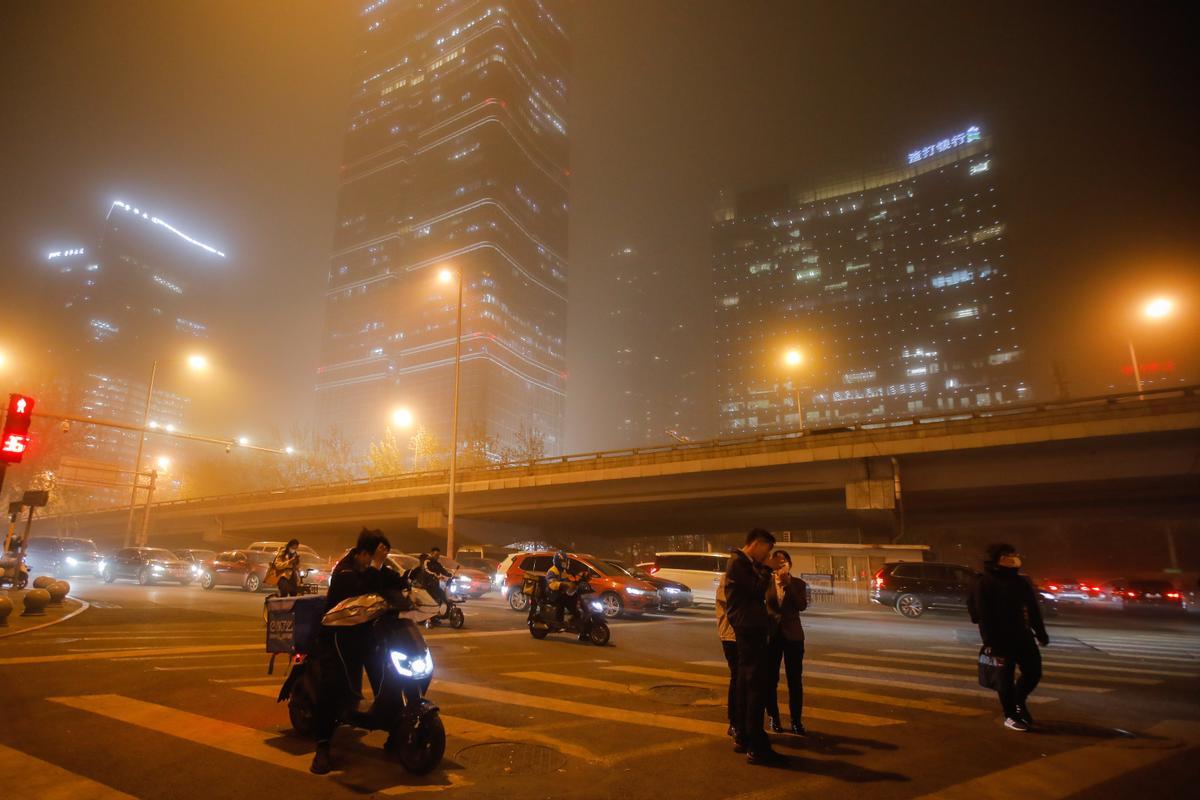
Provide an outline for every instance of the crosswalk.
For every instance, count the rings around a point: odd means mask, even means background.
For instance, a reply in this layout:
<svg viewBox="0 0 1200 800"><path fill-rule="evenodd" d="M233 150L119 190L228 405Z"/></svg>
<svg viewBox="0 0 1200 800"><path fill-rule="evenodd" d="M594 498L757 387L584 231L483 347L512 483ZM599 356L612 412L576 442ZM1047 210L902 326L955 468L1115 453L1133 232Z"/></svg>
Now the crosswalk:
<svg viewBox="0 0 1200 800"><path fill-rule="evenodd" d="M435 632L427 636L439 669L429 694L441 707L451 744L447 757L468 744L520 741L542 744L579 763L600 769L652 764L664 755L707 749L728 753L724 701L729 672L724 661L712 659L685 661L589 647L509 648L500 660L489 650L488 639L529 634L520 630ZM34 646L0 658L5 671L42 666L102 665L107 674L157 676L197 673L211 698L201 705L151 681L147 688L95 691L52 694L45 702L111 725L114 738L131 729L220 752L261 766L307 776L311 748L289 732L285 707L274 702L283 675L266 676L261 632L244 627L150 634L135 626L54 639L56 647ZM977 686L974 663L975 645L943 644L920 648L899 646L859 651L845 647L812 648L805 662L805 722L816 735L851 741L905 741L904 731L950 725L974 737L997 715L995 693ZM1174 684L1194 688L1200 667L1191 638L1090 635L1076 637L1090 648L1045 649L1045 683L1031 701L1062 714L1076 699L1121 697ZM347 773L336 780L383 795L452 791L471 787L478 778L461 769L429 781L407 779L379 754L383 733L359 737ZM1104 770L1090 772L1088 786L1163 758L1161 748L1124 748L1085 742L1039 761L1032 774L1061 781L1054 793L1033 792L1030 797L1066 797L1062 775L1078 768L1081 752L1106 759ZM38 769L77 791L72 796L123 798L131 796L97 781L92 791L77 790L90 779L58 766L43 771L38 756L0 745L0 770ZM1168 722L1158 732L1190 746L1200 745L1200 725ZM939 791L938 797L991 797L971 780ZM683 704L660 701L659 690L692 687L698 700ZM804 750L803 758L814 763L832 758L817 748ZM618 737L596 737L595 727L623 732ZM762 799L791 796L762 790ZM1026 772L1006 777L1020 785ZM47 790L40 797L67 797Z"/></svg>

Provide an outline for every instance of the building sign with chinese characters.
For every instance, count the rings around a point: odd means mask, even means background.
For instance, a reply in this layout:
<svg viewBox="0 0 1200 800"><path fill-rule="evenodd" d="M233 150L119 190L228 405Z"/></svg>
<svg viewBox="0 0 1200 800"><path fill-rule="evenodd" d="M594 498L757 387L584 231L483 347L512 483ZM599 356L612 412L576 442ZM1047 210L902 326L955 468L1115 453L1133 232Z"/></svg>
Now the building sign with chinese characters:
<svg viewBox="0 0 1200 800"><path fill-rule="evenodd" d="M979 126L971 126L964 131L935 143L913 151L908 154L908 164L914 164L928 158L981 139L981 132Z"/></svg>

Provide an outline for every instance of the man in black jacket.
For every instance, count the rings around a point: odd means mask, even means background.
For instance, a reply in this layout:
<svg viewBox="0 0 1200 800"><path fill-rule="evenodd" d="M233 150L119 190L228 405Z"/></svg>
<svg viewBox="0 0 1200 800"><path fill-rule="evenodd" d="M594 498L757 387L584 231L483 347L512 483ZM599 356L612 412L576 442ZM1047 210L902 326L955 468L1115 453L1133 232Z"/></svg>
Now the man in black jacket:
<svg viewBox="0 0 1200 800"><path fill-rule="evenodd" d="M725 577L725 601L727 618L735 633L738 663L738 713L741 719L735 750L747 752L747 761L752 764L775 765L786 763L788 759L772 749L763 728L766 698L767 646L770 618L766 605L766 595L770 582L770 570L763 564L775 543L774 536L761 528L748 532L743 548L732 551Z"/></svg>
<svg viewBox="0 0 1200 800"><path fill-rule="evenodd" d="M1030 581L1018 573L1023 561L1014 546L1000 543L989 546L983 572L975 577L968 600L968 608L972 621L978 625L983 646L992 654L1004 660L997 691L1005 716L1005 727L1018 731L1028 731L1033 722L1026 701L1042 677L1042 662L1037 642L1046 647L1049 641L1034 589ZM1014 680L1017 667L1021 673L1019 679Z"/></svg>

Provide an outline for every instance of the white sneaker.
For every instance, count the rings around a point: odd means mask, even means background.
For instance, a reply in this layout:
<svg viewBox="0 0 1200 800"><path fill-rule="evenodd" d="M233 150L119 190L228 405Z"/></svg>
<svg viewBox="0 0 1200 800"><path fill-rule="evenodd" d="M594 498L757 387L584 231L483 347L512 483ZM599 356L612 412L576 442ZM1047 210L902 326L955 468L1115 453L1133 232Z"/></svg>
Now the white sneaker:
<svg viewBox="0 0 1200 800"><path fill-rule="evenodd" d="M1021 732L1029 732L1029 726L1024 722L1018 719L1009 717L1005 719L1004 726L1009 729Z"/></svg>

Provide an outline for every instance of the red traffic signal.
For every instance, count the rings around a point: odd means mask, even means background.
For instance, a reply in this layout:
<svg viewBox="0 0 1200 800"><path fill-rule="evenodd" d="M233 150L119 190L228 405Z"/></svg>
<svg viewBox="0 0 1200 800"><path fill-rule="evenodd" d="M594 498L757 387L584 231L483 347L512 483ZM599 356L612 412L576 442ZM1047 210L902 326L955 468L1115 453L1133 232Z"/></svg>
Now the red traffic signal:
<svg viewBox="0 0 1200 800"><path fill-rule="evenodd" d="M30 440L29 431L33 407L35 402L32 397L18 394L11 394L0 440L0 461L8 463L20 463L27 449Z"/></svg>

